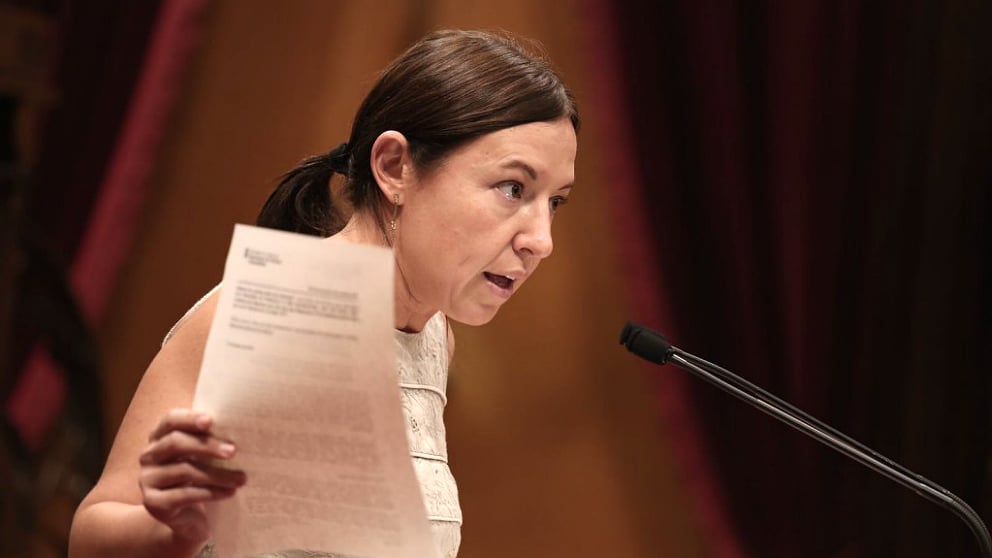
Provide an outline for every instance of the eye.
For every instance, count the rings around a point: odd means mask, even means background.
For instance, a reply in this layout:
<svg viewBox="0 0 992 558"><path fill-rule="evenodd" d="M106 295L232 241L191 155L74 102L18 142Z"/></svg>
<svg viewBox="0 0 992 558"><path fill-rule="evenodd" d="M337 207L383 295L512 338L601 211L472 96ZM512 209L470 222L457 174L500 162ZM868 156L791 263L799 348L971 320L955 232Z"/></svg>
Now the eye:
<svg viewBox="0 0 992 558"><path fill-rule="evenodd" d="M562 206L568 203L568 199L562 196L557 196L549 199L549 205L552 215Z"/></svg>
<svg viewBox="0 0 992 558"><path fill-rule="evenodd" d="M502 183L496 188L508 199L521 199L523 192L523 186L517 182L510 181Z"/></svg>

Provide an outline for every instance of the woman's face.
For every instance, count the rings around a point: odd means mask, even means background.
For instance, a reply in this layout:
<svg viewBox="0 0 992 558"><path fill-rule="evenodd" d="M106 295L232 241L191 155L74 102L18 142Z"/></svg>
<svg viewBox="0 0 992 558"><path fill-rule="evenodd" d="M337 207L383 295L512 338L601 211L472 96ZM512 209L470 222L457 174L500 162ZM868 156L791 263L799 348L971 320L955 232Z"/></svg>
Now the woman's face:
<svg viewBox="0 0 992 558"><path fill-rule="evenodd" d="M550 255L553 249L551 226L556 210L568 199L574 178L574 162L577 148L575 131L568 118L550 122L529 123L487 134L456 149L435 168L418 177L417 184L404 195L395 244L395 251L400 275L412 304L417 307L439 309L455 320L472 326L490 321L500 307L536 269L541 260Z"/></svg>

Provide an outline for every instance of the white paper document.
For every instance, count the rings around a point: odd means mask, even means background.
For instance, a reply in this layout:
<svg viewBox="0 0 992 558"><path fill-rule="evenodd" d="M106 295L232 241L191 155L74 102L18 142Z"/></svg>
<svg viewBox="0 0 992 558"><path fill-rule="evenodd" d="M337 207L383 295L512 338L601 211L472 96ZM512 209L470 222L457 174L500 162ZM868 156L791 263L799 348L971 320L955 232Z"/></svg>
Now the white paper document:
<svg viewBox="0 0 992 558"><path fill-rule="evenodd" d="M208 506L215 551L222 558L237 558L288 549L301 549L368 558L432 558L437 556L407 444L397 382L393 334L393 257L388 250L246 226L237 224L228 255L218 304L205 350L193 406L215 416L215 434L233 440L239 451L229 466L245 470L248 481L234 497Z"/></svg>

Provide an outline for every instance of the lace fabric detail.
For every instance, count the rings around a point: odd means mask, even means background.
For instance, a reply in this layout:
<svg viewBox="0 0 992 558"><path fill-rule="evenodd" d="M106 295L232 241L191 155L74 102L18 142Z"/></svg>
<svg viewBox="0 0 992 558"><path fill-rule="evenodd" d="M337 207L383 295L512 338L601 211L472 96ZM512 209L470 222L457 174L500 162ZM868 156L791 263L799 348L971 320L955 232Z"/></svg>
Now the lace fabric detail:
<svg viewBox="0 0 992 558"><path fill-rule="evenodd" d="M446 433L443 418L448 370L447 325L444 315L437 312L427 323L422 331L417 333L395 332L398 383L400 387L400 399L406 423L406 432L415 473L419 482L434 541L442 558L455 558L460 544L462 516L455 482L447 463ZM371 558L295 549L257 555L251 558ZM218 285L200 300L172 329L163 342L163 346L192 312L217 290ZM196 558L217 558L212 544L207 544Z"/></svg>
<svg viewBox="0 0 992 558"><path fill-rule="evenodd" d="M446 432L443 420L448 372L447 324L443 314L437 313L428 322L421 333L413 334L396 331L397 371L403 409L407 422L407 437L416 474L419 481L426 509L436 544L442 557L453 558L458 554L462 517L456 484L447 462Z"/></svg>

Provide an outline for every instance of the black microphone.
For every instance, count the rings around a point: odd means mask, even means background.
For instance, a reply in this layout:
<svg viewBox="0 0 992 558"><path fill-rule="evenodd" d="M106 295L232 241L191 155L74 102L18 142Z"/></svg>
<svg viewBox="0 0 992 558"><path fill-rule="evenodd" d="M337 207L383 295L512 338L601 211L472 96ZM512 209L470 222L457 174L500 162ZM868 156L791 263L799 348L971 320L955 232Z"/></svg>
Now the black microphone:
<svg viewBox="0 0 992 558"><path fill-rule="evenodd" d="M725 369L673 346L660 333L628 321L621 332L620 343L637 356L660 365L670 362L785 423L797 430L909 489L921 496L950 510L965 522L978 540L983 558L992 558L992 537L978 514L963 500L938 484L889 459L755 385Z"/></svg>

